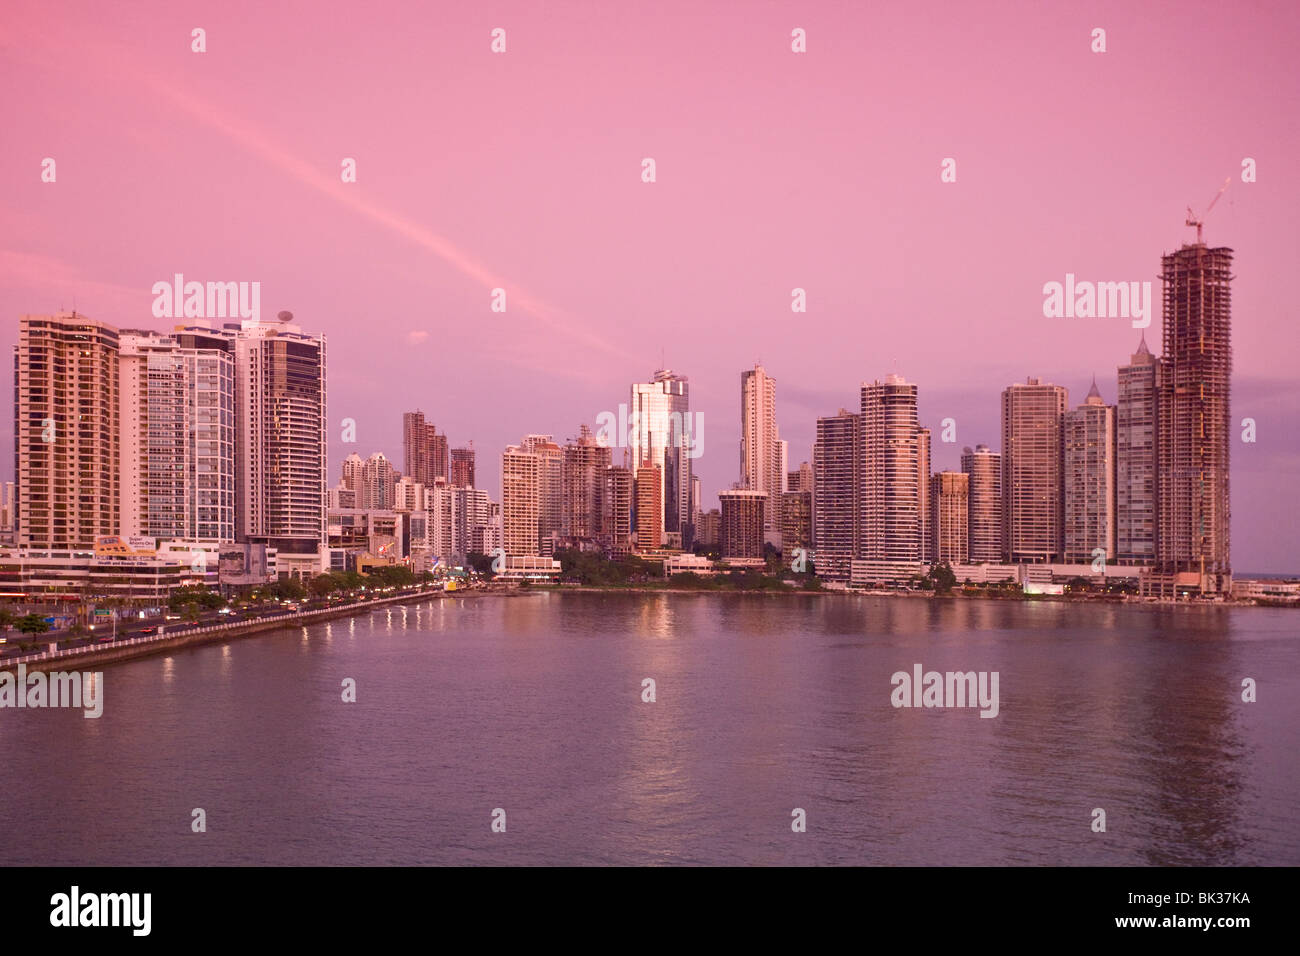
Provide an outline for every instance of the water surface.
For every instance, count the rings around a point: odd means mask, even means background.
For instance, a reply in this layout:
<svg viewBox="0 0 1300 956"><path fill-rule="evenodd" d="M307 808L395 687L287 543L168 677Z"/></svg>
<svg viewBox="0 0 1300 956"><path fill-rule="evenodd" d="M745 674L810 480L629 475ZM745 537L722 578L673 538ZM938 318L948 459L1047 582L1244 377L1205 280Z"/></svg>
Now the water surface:
<svg viewBox="0 0 1300 956"><path fill-rule="evenodd" d="M1297 614L1279 608L1161 608L868 597L545 593L513 598L450 597L104 668L104 715L89 721L77 710L0 710L0 743L7 771L0 809L0 864L1300 864L1300 644ZM1000 716L985 720L973 709L894 709L890 676L919 662L928 670L999 671ZM1258 702L1240 700L1245 676L1258 681ZM192 809L206 811L207 833L191 833ZM792 809L806 810L807 833L791 832ZM357 703L341 701L344 678L356 680ZM1106 810L1106 833L1091 831L1093 808ZM495 808L506 811L506 833L490 831ZM656 702L642 702L642 679L656 681Z"/></svg>

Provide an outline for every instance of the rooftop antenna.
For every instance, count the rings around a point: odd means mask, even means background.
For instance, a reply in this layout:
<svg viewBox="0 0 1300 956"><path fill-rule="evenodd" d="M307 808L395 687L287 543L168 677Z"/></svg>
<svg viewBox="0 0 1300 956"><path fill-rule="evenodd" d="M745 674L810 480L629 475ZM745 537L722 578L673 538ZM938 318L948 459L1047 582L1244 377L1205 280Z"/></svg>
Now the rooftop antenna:
<svg viewBox="0 0 1300 956"><path fill-rule="evenodd" d="M1202 217L1197 218L1191 207L1187 207L1187 217L1185 225L1189 227L1195 226L1197 231L1197 244L1203 244L1203 229L1204 219L1230 185L1231 176L1229 176L1208 205Z"/></svg>

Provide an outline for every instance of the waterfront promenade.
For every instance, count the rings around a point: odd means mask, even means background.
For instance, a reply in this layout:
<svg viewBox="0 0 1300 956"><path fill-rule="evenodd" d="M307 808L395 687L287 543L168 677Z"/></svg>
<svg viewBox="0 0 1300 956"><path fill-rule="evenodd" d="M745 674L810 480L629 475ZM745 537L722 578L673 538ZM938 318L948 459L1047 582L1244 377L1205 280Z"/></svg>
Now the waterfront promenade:
<svg viewBox="0 0 1300 956"><path fill-rule="evenodd" d="M89 665L108 664L246 636L266 631L349 616L368 609L414 599L425 600L442 597L447 593L439 589L418 587L401 593L322 608L275 613L233 621L202 625L182 625L166 629L164 633L136 637L102 644L33 653L0 659L0 672L16 670L18 664L25 664L28 672L58 670L66 666L79 669ZM451 592L455 597L469 592Z"/></svg>

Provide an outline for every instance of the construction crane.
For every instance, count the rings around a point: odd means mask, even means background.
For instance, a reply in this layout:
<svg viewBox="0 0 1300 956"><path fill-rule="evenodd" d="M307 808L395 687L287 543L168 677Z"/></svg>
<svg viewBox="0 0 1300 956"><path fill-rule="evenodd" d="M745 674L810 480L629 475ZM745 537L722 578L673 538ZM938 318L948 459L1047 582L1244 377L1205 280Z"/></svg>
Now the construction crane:
<svg viewBox="0 0 1300 956"><path fill-rule="evenodd" d="M1191 207L1187 207L1187 218L1185 225L1189 227L1195 226L1197 231L1197 244L1203 244L1202 231L1204 219L1230 185L1232 176L1228 176L1221 187L1209 204L1201 218L1197 218Z"/></svg>

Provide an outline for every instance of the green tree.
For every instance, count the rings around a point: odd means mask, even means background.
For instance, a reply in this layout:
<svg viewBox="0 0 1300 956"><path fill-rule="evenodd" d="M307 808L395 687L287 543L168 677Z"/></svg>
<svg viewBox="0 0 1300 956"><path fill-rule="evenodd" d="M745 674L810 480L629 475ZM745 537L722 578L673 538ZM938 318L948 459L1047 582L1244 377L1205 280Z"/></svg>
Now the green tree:
<svg viewBox="0 0 1300 956"><path fill-rule="evenodd" d="M47 632L51 629L51 625L47 622L43 616L37 613L29 613L17 621L17 626L20 632L27 634L42 634Z"/></svg>
<svg viewBox="0 0 1300 956"><path fill-rule="evenodd" d="M307 590L298 578L290 576L285 576L265 586L263 592L265 596L276 597L283 601L295 601L303 599L307 594Z"/></svg>
<svg viewBox="0 0 1300 956"><path fill-rule="evenodd" d="M956 584L956 577L950 566L945 562L931 569L930 576L934 583L936 593L949 593Z"/></svg>
<svg viewBox="0 0 1300 956"><path fill-rule="evenodd" d="M174 611L180 611L190 604L196 604L206 610L216 610L226 605L227 601L220 593L200 585L180 588L172 592L168 600L168 607Z"/></svg>
<svg viewBox="0 0 1300 956"><path fill-rule="evenodd" d="M768 574L777 574L783 569L783 556L771 543L765 542L763 549L763 555L765 563L765 567Z"/></svg>
<svg viewBox="0 0 1300 956"><path fill-rule="evenodd" d="M373 566L368 574L370 585L381 588L394 587L408 587L414 584L415 577L410 568L402 565Z"/></svg>
<svg viewBox="0 0 1300 956"><path fill-rule="evenodd" d="M337 574L326 572L316 576L309 582L309 589L312 595L319 598L326 597L342 589L342 582Z"/></svg>
<svg viewBox="0 0 1300 956"><path fill-rule="evenodd" d="M489 555L479 552L472 551L467 553L466 558L467 565L475 572L481 576L490 579L495 575L492 569L493 558Z"/></svg>

